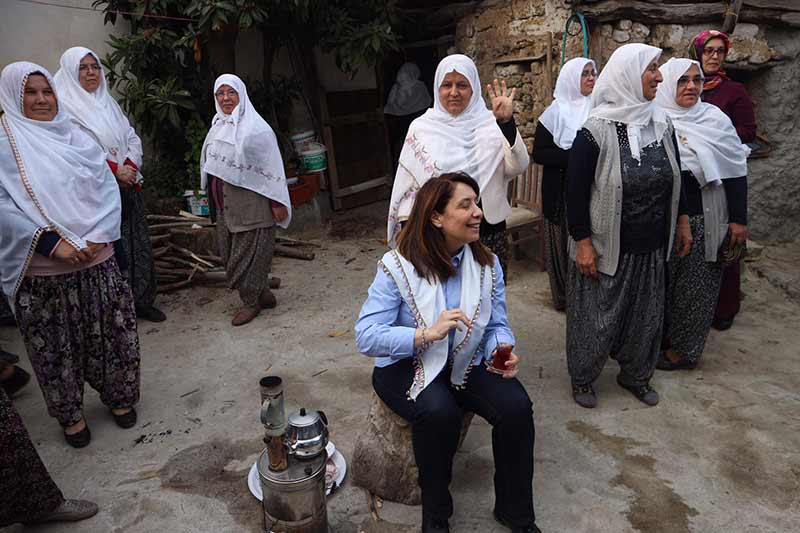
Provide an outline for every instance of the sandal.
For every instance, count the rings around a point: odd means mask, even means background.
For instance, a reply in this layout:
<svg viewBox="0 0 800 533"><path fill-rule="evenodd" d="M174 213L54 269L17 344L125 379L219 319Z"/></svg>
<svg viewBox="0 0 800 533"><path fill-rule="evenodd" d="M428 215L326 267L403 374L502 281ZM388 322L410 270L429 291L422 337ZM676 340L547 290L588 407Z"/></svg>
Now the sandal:
<svg viewBox="0 0 800 533"><path fill-rule="evenodd" d="M657 369L665 371L671 371L683 369L691 370L697 367L697 361L691 361L688 357L684 355L676 362L674 362L662 352L656 365Z"/></svg>
<svg viewBox="0 0 800 533"><path fill-rule="evenodd" d="M67 434L65 431L64 435L65 441L71 446L75 448L82 448L86 446L90 443L91 439L91 433L87 423L84 428L84 429L74 434Z"/></svg>
<svg viewBox="0 0 800 533"><path fill-rule="evenodd" d="M597 399L596 394L591 384L585 385L580 385L572 384L572 395L575 402L579 405L585 408L593 408L597 407Z"/></svg>
<svg viewBox="0 0 800 533"><path fill-rule="evenodd" d="M123 414L117 414L111 413L114 420L117 425L123 429L127 429L132 427L136 424L137 420L137 412L132 406L129 411Z"/></svg>

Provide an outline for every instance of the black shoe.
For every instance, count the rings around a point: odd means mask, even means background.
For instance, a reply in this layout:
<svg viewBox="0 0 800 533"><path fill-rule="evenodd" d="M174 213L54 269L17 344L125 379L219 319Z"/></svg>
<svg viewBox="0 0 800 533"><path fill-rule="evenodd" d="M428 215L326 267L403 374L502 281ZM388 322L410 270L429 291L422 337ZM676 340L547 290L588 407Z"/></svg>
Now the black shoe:
<svg viewBox="0 0 800 533"><path fill-rule="evenodd" d="M440 520L432 518L425 518L424 516L422 526L422 533L449 533L450 531L448 520Z"/></svg>
<svg viewBox="0 0 800 533"><path fill-rule="evenodd" d="M31 376L23 369L15 365L13 368L13 372L10 377L0 383L0 384L10 398L29 383Z"/></svg>
<svg viewBox="0 0 800 533"><path fill-rule="evenodd" d="M712 323L712 327L717 330L722 331L728 330L733 324L733 319L714 319Z"/></svg>
<svg viewBox="0 0 800 533"><path fill-rule="evenodd" d="M513 533L541 533L541 530L536 526L535 522L525 526L513 526L498 513L496 509L493 510L493 515L496 521L505 527L509 528Z"/></svg>
<svg viewBox="0 0 800 533"><path fill-rule="evenodd" d="M119 415L112 413L115 422L120 428L127 429L133 427L137 421L137 412L132 406L129 411L123 414Z"/></svg>
<svg viewBox="0 0 800 533"><path fill-rule="evenodd" d="M137 317L146 320L153 322L162 322L166 320L165 314L161 311L153 306L149 306L145 307L136 307L136 313Z"/></svg>
<svg viewBox="0 0 800 533"><path fill-rule="evenodd" d="M649 384L637 385L629 385L621 381L619 374L617 377L617 384L630 392L639 400L649 406L654 406L658 404L660 399L658 394Z"/></svg>
<svg viewBox="0 0 800 533"><path fill-rule="evenodd" d="M697 367L697 361L692 361L686 356L681 357L678 362L674 362L667 357L666 354L662 352L657 363L656 368L660 370L671 371L683 369L691 370Z"/></svg>
<svg viewBox="0 0 800 533"><path fill-rule="evenodd" d="M71 446L75 448L82 448L86 446L90 443L91 437L91 433L87 424L84 429L77 433L71 435L64 432L64 437L67 443Z"/></svg>
<svg viewBox="0 0 800 533"><path fill-rule="evenodd" d="M575 402L579 405L585 408L595 408L597 405L597 398L594 390L591 384L582 386L573 384L572 387L572 395Z"/></svg>

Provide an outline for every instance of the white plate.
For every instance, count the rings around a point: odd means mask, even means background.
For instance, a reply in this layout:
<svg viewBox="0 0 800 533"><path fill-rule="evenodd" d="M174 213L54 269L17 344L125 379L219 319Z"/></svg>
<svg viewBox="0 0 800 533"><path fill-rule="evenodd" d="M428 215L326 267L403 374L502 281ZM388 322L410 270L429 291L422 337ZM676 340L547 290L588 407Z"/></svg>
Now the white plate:
<svg viewBox="0 0 800 533"><path fill-rule="evenodd" d="M329 442L326 448L329 457L327 461L332 461L336 467L337 473L335 480L336 486L340 487L345 477L347 466L344 456L338 452L332 442ZM262 489L258 473L257 463L254 463L249 472L247 480L248 487L253 496L261 502L263 498ZM331 493L330 487L326 487L326 496Z"/></svg>

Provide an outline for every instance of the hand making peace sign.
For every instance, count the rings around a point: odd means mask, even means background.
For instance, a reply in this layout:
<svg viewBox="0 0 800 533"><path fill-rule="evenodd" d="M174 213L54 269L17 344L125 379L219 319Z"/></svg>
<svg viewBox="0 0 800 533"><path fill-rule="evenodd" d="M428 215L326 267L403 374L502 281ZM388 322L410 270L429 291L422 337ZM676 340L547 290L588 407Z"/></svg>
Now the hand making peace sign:
<svg viewBox="0 0 800 533"><path fill-rule="evenodd" d="M509 94L505 80L500 83L495 78L492 84L487 85L487 90L493 114L499 122L503 123L507 122L512 118L513 112L513 100L516 93L516 88L512 88Z"/></svg>

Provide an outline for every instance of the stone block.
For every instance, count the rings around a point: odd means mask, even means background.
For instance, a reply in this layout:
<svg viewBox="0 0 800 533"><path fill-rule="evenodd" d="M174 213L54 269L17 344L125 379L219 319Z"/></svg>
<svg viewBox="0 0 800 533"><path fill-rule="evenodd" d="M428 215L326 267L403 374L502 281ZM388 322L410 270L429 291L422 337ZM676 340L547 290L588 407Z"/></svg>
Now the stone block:
<svg viewBox="0 0 800 533"><path fill-rule="evenodd" d="M392 411L373 393L365 430L358 436L355 444L351 466L353 483L364 488L386 500L393 501L409 505L418 505L422 502L418 481L418 471L412 448L410 423ZM463 416L459 448L463 442L474 415L470 412L465 412Z"/></svg>
<svg viewBox="0 0 800 533"><path fill-rule="evenodd" d="M506 27L511 22L510 13L505 9L487 9L487 10L477 15L475 25L477 31L483 31L494 28Z"/></svg>
<svg viewBox="0 0 800 533"><path fill-rule="evenodd" d="M626 31L619 30L615 30L612 35L614 41L618 43L627 43L630 39L630 33Z"/></svg>
<svg viewBox="0 0 800 533"><path fill-rule="evenodd" d="M619 21L617 25L618 29L623 30L630 30L632 27L633 23L631 20L623 19Z"/></svg>
<svg viewBox="0 0 800 533"><path fill-rule="evenodd" d="M736 26L731 36L733 39L740 38L755 38L759 31L759 26L755 24L749 23L743 23L739 22Z"/></svg>
<svg viewBox="0 0 800 533"><path fill-rule="evenodd" d="M685 31L684 26L675 24L670 24L668 25L657 25L653 27L652 36L652 45L664 48L670 48L675 49L680 48L684 48L688 45L688 41L684 42L684 37Z"/></svg>
<svg viewBox="0 0 800 533"><path fill-rule="evenodd" d="M512 14L515 19L520 19L544 16L546 11L545 0L512 0Z"/></svg>
<svg viewBox="0 0 800 533"><path fill-rule="evenodd" d="M604 24L600 26L600 31L602 36L605 37L611 37L613 32L613 26L609 24Z"/></svg>
<svg viewBox="0 0 800 533"><path fill-rule="evenodd" d="M637 22L632 25L632 31L637 37L642 38L649 36L651 32L649 27Z"/></svg>

